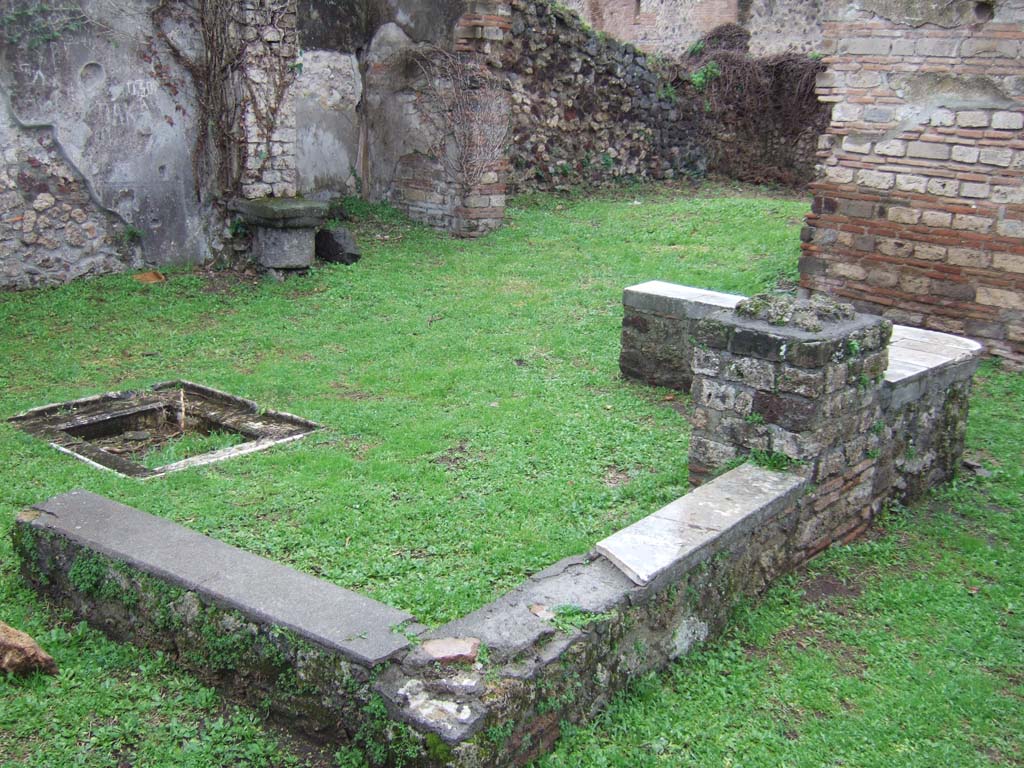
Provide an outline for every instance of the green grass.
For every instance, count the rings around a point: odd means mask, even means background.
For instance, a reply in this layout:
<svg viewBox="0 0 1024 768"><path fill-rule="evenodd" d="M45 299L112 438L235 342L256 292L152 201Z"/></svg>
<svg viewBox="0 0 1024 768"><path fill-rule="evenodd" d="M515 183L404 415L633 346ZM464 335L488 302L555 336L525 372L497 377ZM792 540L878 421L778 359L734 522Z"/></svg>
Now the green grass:
<svg viewBox="0 0 1024 768"><path fill-rule="evenodd" d="M86 488L409 610L425 623L438 624L480 606L561 557L585 552L599 539L685 492L688 429L682 416L661 402L666 394L620 380L617 367L622 287L654 277L750 294L793 274L805 201L764 197L713 199L698 195L674 196L657 187L591 201L532 198L512 209L510 226L484 240L469 243L405 224L386 211L361 232L365 256L356 266L317 269L308 277L215 293L199 274L174 272L166 283L143 286L125 276L76 283L63 289L4 295L0 304L0 418L36 405L176 378L192 380L315 420L326 428L295 444L144 483L93 470L0 422L0 460L8 469L0 495L0 538L18 509L73 488Z"/></svg>
<svg viewBox="0 0 1024 768"><path fill-rule="evenodd" d="M619 381L617 367L621 287L654 278L750 294L794 273L803 201L763 197L684 197L653 187L591 200L529 199L516 203L510 228L478 242L455 241L402 223L390 215L361 231L365 257L357 266L320 269L307 279L213 292L202 276L176 271L165 284L147 287L119 277L0 298L0 418L46 402L176 378L200 381L324 423L326 430L289 446L144 483L91 469L0 422L0 618L37 636L61 665L61 676L0 681L0 766L238 766L319 765L320 755L296 757L248 710L236 709L156 654L115 644L64 615L60 624L19 578L7 535L15 512L52 494L82 486L368 593L437 623L479 605L560 556L588 550L596 539L685 492L687 425L663 392ZM970 445L995 476L952 485L926 506L886 518L886 535L824 556L806 577L790 579L741 614L729 635L659 675L641 680L592 726L570 732L543 766L1013 765L1022 755L1022 528L1024 378L988 367L972 403ZM812 604L800 595L826 577L855 583L861 594Z"/></svg>
<svg viewBox="0 0 1024 768"><path fill-rule="evenodd" d="M146 452L139 460L140 465L154 469L192 457L238 445L246 441L246 437L240 433L215 430L207 434L197 433L188 433L166 441L157 448Z"/></svg>
<svg viewBox="0 0 1024 768"><path fill-rule="evenodd" d="M832 550L813 562L807 572L778 583L760 603L742 610L725 637L672 666L667 672L641 679L600 718L586 727L568 730L555 752L539 762L542 768L617 766L785 766L789 767L852 766L863 768L1020 765L1024 760L1024 451L1024 377L985 366L972 402L968 452L984 460L994 477L984 480L958 479L912 510L893 510L867 541Z"/></svg>

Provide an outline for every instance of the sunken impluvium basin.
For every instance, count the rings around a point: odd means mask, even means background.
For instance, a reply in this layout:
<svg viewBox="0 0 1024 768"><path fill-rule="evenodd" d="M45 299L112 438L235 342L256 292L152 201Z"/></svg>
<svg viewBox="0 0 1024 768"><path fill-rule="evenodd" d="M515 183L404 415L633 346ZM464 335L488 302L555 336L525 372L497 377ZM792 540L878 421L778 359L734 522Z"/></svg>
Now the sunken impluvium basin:
<svg viewBox="0 0 1024 768"><path fill-rule="evenodd" d="M153 385L150 389L108 393L31 409L8 420L17 428L46 440L57 449L96 466L137 478L159 477L171 472L224 460L301 438L320 427L316 423L287 413L263 409L255 402L187 381L169 381Z"/></svg>

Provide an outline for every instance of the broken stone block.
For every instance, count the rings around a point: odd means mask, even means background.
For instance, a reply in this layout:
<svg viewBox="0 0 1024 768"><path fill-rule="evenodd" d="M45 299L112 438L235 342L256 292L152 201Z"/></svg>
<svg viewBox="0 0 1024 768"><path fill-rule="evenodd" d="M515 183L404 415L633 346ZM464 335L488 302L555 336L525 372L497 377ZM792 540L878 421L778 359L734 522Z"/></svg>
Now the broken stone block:
<svg viewBox="0 0 1024 768"><path fill-rule="evenodd" d="M57 674L58 668L53 658L48 654L27 634L0 622L0 672L15 674L29 674L38 671L48 674Z"/></svg>
<svg viewBox="0 0 1024 768"><path fill-rule="evenodd" d="M317 232L315 240L315 253L318 260L330 263L339 263L347 265L355 264L361 257L361 252L352 234L346 228L336 228L332 229L323 229Z"/></svg>
<svg viewBox="0 0 1024 768"><path fill-rule="evenodd" d="M480 640L476 638L442 638L423 641L420 651L432 661L444 664L476 661L480 645Z"/></svg>

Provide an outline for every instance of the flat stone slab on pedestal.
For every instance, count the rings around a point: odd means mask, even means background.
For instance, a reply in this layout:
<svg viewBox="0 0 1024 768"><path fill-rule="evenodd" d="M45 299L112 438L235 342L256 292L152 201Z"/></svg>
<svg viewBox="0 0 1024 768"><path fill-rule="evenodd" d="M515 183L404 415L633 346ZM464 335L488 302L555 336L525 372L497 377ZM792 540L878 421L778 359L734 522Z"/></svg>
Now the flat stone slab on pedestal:
<svg viewBox="0 0 1024 768"><path fill-rule="evenodd" d="M316 228L322 225L329 213L329 205L325 202L300 198L261 198L253 200L236 199L229 202L228 209L240 215L249 223L259 226L282 229L297 228Z"/></svg>
<svg viewBox="0 0 1024 768"><path fill-rule="evenodd" d="M409 647L409 640L392 629L414 618L409 614L312 576L239 549L166 520L83 490L74 490L32 507L41 514L28 524L198 594L201 598L238 611L255 622L288 628L303 637L362 664L372 666Z"/></svg>
<svg viewBox="0 0 1024 768"><path fill-rule="evenodd" d="M709 544L726 535L739 535L750 530L772 514L789 506L808 481L795 475L770 471L751 464L744 464L695 489L649 516L615 533L597 544L596 550L613 563L637 585L645 585L667 571L689 567Z"/></svg>
<svg viewBox="0 0 1024 768"><path fill-rule="evenodd" d="M324 202L299 198L263 198L254 200L235 199L228 203L229 210L239 214L253 232L253 256L260 265L269 269L305 269L312 265L315 258L315 230L322 225L329 212L329 205Z"/></svg>

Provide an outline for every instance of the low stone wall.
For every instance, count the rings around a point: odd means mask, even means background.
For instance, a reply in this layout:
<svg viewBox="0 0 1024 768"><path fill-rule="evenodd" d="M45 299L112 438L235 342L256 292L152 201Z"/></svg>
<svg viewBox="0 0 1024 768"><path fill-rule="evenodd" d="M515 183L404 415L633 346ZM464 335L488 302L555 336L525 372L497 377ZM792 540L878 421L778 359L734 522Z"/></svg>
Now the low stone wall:
<svg viewBox="0 0 1024 768"><path fill-rule="evenodd" d="M74 491L52 499L20 515L14 531L14 545L27 580L40 591L116 639L127 640L172 654L182 665L254 707L266 706L308 734L322 734L334 740L355 740L372 698L370 679L387 659L409 647L409 639L394 630L412 621L410 615L147 514L84 491Z"/></svg>
<svg viewBox="0 0 1024 768"><path fill-rule="evenodd" d="M752 453L775 458L817 482L821 510L843 499L861 499L872 516L886 498L911 501L955 474L963 448L970 386L981 349L976 342L942 333L891 325L876 316L856 316L835 324L806 318L830 331L813 331L734 314L741 297L654 281L625 289L620 369L626 376L654 384L689 390L695 399L690 453L691 482L699 483L735 459ZM776 321L794 311L781 302Z"/></svg>
<svg viewBox="0 0 1024 768"><path fill-rule="evenodd" d="M659 668L722 631L734 606L832 544L859 536L888 499L910 500L953 474L962 454L967 398L981 347L966 340L910 329L893 329L888 321L827 300L802 302L766 296L752 300L656 282L627 289L622 356L624 373L668 385L691 386L694 408L689 467L695 490L596 544L593 552L556 563L499 599L453 622L428 631L410 615L132 509L81 491L59 496L20 515L13 536L24 574L36 588L112 635L162 649L239 698L268 704L291 724L331 740L361 745L372 763L473 768L524 765L550 749L565 724L591 718L636 675Z"/></svg>

